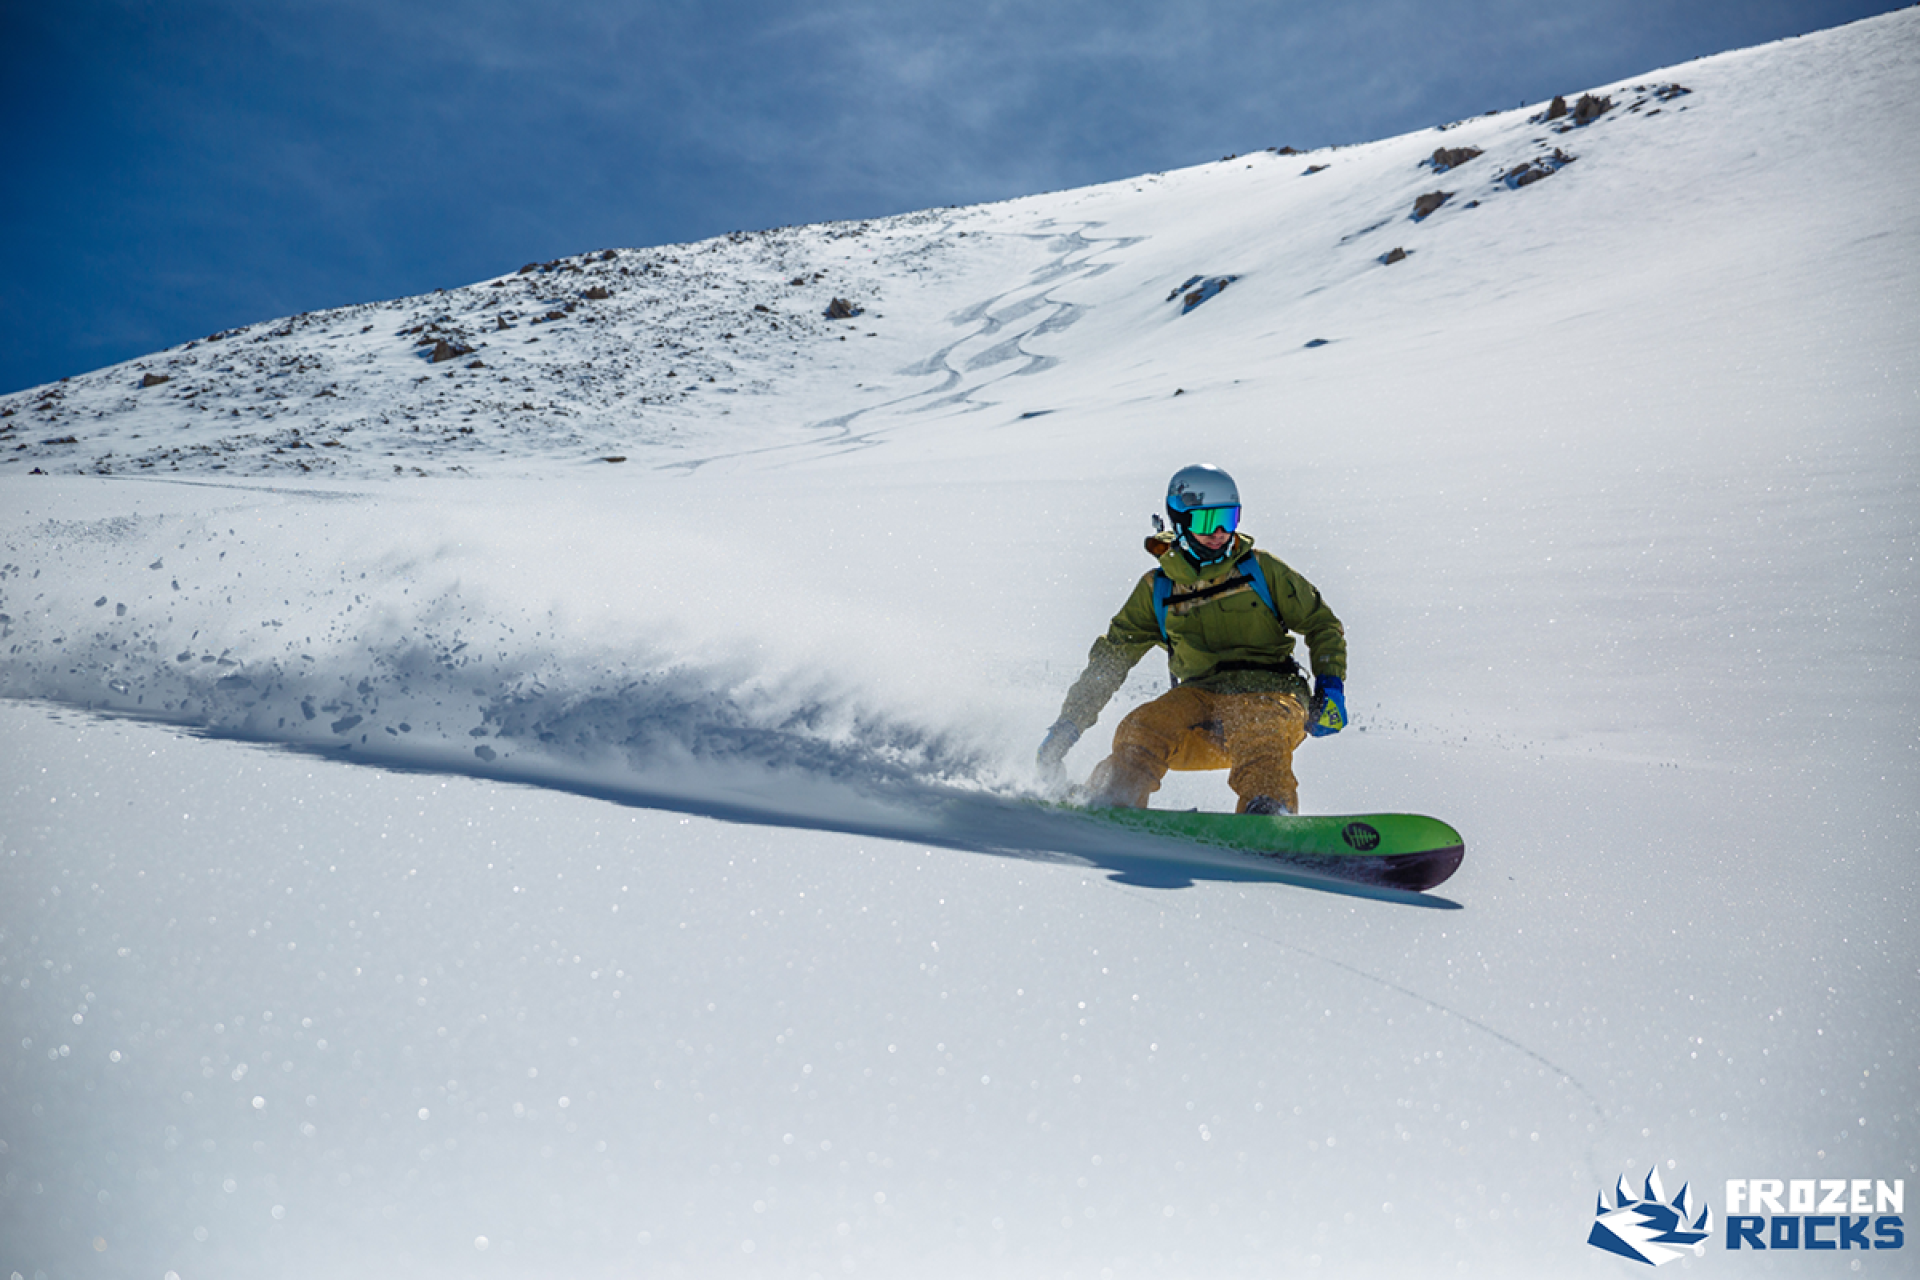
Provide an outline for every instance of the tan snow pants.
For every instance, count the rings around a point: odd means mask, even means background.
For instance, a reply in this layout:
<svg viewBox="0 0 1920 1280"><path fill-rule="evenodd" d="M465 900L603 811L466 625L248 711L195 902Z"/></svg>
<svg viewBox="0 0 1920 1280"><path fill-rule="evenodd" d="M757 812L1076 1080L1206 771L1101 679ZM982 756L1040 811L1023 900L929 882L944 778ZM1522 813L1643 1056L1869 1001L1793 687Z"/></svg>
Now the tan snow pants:
<svg viewBox="0 0 1920 1280"><path fill-rule="evenodd" d="M1305 738L1305 708L1297 698L1286 692L1215 692L1193 686L1179 686L1130 712L1115 730L1112 754L1094 769L1087 785L1090 803L1143 809L1168 770L1193 771L1229 768L1228 784L1238 798L1237 811L1243 811L1249 799L1263 794L1298 812L1298 787L1292 764L1293 752Z"/></svg>

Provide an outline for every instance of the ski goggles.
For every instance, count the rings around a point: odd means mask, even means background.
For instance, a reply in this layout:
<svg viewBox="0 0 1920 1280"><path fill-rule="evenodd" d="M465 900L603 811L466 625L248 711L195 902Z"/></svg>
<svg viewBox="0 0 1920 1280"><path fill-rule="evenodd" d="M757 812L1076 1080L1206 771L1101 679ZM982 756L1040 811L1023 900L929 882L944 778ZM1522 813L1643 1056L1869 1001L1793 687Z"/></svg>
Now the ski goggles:
<svg viewBox="0 0 1920 1280"><path fill-rule="evenodd" d="M1194 536L1206 536L1219 532L1231 532L1236 531L1241 509L1237 504L1232 506L1202 507L1177 513L1185 531Z"/></svg>

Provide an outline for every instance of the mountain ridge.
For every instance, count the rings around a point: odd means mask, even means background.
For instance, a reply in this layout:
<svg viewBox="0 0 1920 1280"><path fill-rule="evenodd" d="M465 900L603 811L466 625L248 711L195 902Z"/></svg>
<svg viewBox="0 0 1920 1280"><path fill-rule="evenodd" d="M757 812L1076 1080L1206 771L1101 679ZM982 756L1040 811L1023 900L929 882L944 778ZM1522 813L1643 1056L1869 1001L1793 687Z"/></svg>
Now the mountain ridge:
<svg viewBox="0 0 1920 1280"><path fill-rule="evenodd" d="M1175 171L983 205L726 235L685 245L588 251L432 293L301 314L223 332L101 370L0 397L0 472L370 476L474 473L502 457L576 463L633 458L671 467L764 447L829 439L879 404L900 411L974 396L1008 353L1028 355L1027 373L1055 358L1048 337L1118 297L1063 310L1058 292L1122 265L1128 223L1165 198L1191 204L1180 237L1158 232L1166 268L1138 272L1122 321L1101 334L1105 348L1156 341L1163 294L1189 276L1234 276L1233 298L1256 297L1258 324L1318 291L1427 267L1459 218L1505 210L1498 237L1622 233L1596 213L1537 195L1593 169L1649 164L1635 131L1712 128L1678 122L1708 100L1721 112L1767 84L1763 65L1862 61L1857 49L1879 40L1894 51L1917 24L1909 11L1688 63L1570 96L1560 117L1545 105L1487 114L1387 139L1306 153L1269 150ZM1261 222L1275 216L1303 229L1301 244L1261 248ZM1634 228L1649 234L1665 210L1641 205ZM1341 337L1300 330L1288 348ZM1721 146L1764 146L1734 131ZM843 298L860 314L828 318ZM1418 288L1405 290L1402 306L1422 305ZM1483 272L1492 287L1521 287ZM1205 217L1223 204L1238 217Z"/></svg>

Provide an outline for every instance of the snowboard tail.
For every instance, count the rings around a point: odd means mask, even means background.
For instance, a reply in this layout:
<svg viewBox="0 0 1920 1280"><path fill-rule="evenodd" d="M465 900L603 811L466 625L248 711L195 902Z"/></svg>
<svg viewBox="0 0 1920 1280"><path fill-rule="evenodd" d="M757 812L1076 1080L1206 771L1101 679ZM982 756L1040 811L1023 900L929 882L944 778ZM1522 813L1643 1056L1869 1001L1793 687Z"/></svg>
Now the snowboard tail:
<svg viewBox="0 0 1920 1280"><path fill-rule="evenodd" d="M1317 815L1260 815L1116 808L1080 810L1092 820L1185 842L1233 850L1361 884L1419 891L1435 887L1453 874L1464 857L1464 840L1454 828L1434 818L1410 814Z"/></svg>

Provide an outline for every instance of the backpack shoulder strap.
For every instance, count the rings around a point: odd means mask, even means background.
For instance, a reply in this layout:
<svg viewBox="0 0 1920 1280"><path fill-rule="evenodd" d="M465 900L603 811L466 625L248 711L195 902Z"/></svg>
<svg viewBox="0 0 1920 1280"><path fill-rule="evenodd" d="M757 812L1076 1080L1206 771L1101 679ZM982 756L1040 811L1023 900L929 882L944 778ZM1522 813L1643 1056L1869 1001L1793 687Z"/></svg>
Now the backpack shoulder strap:
<svg viewBox="0 0 1920 1280"><path fill-rule="evenodd" d="M1162 643L1168 643L1167 616L1170 598L1174 584L1171 579L1163 570L1155 569L1153 579L1151 600Z"/></svg>
<svg viewBox="0 0 1920 1280"><path fill-rule="evenodd" d="M1252 588L1269 610L1278 620L1280 612L1271 587L1254 553L1250 551L1236 563L1234 567L1246 575Z"/></svg>

